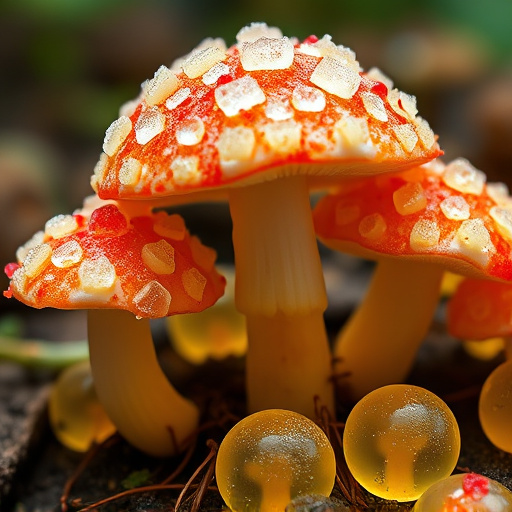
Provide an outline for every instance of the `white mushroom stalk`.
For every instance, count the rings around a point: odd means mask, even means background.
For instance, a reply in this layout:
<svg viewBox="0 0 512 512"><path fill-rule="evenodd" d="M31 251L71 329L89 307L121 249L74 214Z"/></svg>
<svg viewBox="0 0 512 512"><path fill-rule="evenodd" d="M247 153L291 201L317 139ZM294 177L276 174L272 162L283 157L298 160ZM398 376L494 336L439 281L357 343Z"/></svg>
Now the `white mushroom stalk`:
<svg viewBox="0 0 512 512"><path fill-rule="evenodd" d="M320 200L314 211L315 227L322 241L332 248L376 260L377 267L373 281L363 302L340 333L335 344L336 372L344 377L338 380L340 386L349 389L351 398L356 400L377 387L403 381L411 368L417 350L424 339L438 302L442 275L445 270L471 277L511 280L512 263L509 257L512 245L512 202L503 184L486 184L485 174L472 166L467 160L457 159L447 165L437 162L392 175L362 180Z"/></svg>
<svg viewBox="0 0 512 512"><path fill-rule="evenodd" d="M232 214L236 270L236 302L238 309L246 315L249 341L247 360L248 407L250 412L283 406L312 418L315 416L315 401L333 411L333 399L331 357L322 315L327 303L320 259L312 223L308 192L305 176L276 180L248 187L233 188L230 192L230 206Z"/></svg>
<svg viewBox="0 0 512 512"><path fill-rule="evenodd" d="M403 382L410 371L418 350L428 331L439 300L439 290L444 268L440 266L410 261L406 262L390 259L378 263L365 299L341 331L336 341L335 350L335 370L338 375L337 383L342 389L345 385L349 390L345 395L357 399L361 398L371 391L384 385Z"/></svg>
<svg viewBox="0 0 512 512"><path fill-rule="evenodd" d="M123 437L135 447L148 454L159 457L174 455L182 451L191 440L199 419L199 409L195 404L178 393L164 374L157 359L148 319L138 319L131 313L126 311L93 309L88 311L88 333L91 367L95 390L100 402Z"/></svg>

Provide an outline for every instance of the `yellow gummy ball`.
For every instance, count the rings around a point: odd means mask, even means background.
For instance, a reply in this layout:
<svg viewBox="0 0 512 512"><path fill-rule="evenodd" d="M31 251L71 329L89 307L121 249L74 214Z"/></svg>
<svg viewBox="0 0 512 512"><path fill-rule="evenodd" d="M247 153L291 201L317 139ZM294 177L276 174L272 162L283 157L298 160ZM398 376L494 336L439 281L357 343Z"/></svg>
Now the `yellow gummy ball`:
<svg viewBox="0 0 512 512"><path fill-rule="evenodd" d="M385 386L368 394L355 405L345 424L343 443L346 461L350 471L357 481L372 494L389 500L406 501L416 500L428 488L436 482L450 475L456 465L460 449L460 435L455 417L446 404L438 397L427 390L420 387L400 384Z"/></svg>
<svg viewBox="0 0 512 512"><path fill-rule="evenodd" d="M297 413L279 409L271 409L252 414L235 425L228 433L221 444L217 455L216 474L217 485L224 500L232 511L259 512L283 511L289 502L299 496L313 494L330 495L335 482L336 464L333 449L324 432L311 420Z"/></svg>
<svg viewBox="0 0 512 512"><path fill-rule="evenodd" d="M512 360L499 365L489 376L482 387L479 402L479 417L482 428L489 440L497 447L507 452L512 453Z"/></svg>
<svg viewBox="0 0 512 512"><path fill-rule="evenodd" d="M512 508L512 493L505 487L492 479L473 473L454 475L440 481L429 488L419 499L413 508L413 512L462 512L466 511L485 512L509 512Z"/></svg>
<svg viewBox="0 0 512 512"><path fill-rule="evenodd" d="M90 366L88 360L68 367L62 372L54 383L51 390L48 403L50 425L57 439L66 447L79 452L85 452L95 443L101 443L115 433L116 429L108 417L98 400L94 389Z"/></svg>

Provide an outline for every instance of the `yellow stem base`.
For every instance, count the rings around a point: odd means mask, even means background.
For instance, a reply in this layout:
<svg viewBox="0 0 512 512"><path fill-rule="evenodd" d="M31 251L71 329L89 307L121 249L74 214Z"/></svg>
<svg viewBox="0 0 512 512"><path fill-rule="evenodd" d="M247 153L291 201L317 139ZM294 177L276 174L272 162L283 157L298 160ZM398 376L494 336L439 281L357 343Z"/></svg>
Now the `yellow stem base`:
<svg viewBox="0 0 512 512"><path fill-rule="evenodd" d="M184 443L197 427L199 414L198 408L190 401L181 396L171 385L162 371L157 360L148 319L137 320L130 312L113 310L90 310L88 314L88 329L91 366L96 393L108 415L123 437L134 446L150 455L162 457L173 455L185 448Z"/></svg>
<svg viewBox="0 0 512 512"><path fill-rule="evenodd" d="M410 369L417 351L427 332L439 299L439 289L443 273L442 268L432 265L388 259L379 262L366 297L363 302L339 334L335 347L335 367L338 377L337 384L351 400L358 400L371 391L384 385L403 382Z"/></svg>

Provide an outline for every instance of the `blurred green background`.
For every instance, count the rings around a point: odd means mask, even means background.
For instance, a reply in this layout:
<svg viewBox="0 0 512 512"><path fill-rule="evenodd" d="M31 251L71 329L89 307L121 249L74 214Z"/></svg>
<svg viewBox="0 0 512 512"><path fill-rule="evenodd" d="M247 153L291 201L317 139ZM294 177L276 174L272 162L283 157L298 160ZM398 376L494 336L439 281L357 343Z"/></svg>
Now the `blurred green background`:
<svg viewBox="0 0 512 512"><path fill-rule="evenodd" d="M81 205L83 196L90 194L89 178L100 151L105 130L118 115L119 105L137 95L142 81L151 76L160 64L169 64L208 36L222 36L231 45L238 30L253 20L279 26L287 36L332 35L335 42L353 48L365 69L376 65L393 78L399 88L417 96L419 110L440 136L447 160L464 155L493 178L512 183L512 0L366 0L268 0L237 2L230 0L6 0L0 3L0 85L1 89L0 144L0 264L14 260L15 249L56 213L70 212ZM1 298L0 308L12 307L14 302ZM2 275L1 288L7 287L7 279Z"/></svg>

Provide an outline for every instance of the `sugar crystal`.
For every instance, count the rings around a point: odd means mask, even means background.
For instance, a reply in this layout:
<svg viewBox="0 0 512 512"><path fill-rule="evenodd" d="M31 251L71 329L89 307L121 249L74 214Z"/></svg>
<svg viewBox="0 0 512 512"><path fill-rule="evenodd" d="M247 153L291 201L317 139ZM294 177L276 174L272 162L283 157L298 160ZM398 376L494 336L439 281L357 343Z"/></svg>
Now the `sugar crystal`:
<svg viewBox="0 0 512 512"><path fill-rule="evenodd" d="M202 275L198 269L194 268L190 268L190 269L183 272L182 277L182 283L186 293L192 298L198 302L201 302L203 297L205 286L206 288L207 281L206 277Z"/></svg>
<svg viewBox="0 0 512 512"><path fill-rule="evenodd" d="M78 270L78 274L81 288L84 292L92 294L102 293L110 291L114 286L116 278L116 272L114 267L107 257L102 255L94 259L87 259L83 260Z"/></svg>
<svg viewBox="0 0 512 512"><path fill-rule="evenodd" d="M103 146L103 151L109 156L113 156L126 139L132 128L132 122L127 116L122 116L116 120L107 128L104 139Z"/></svg>
<svg viewBox="0 0 512 512"><path fill-rule="evenodd" d="M272 70L287 69L292 65L294 56L294 48L292 42L286 37L279 39L267 38L263 37L254 41L243 44L240 53L240 59L242 66L245 71Z"/></svg>
<svg viewBox="0 0 512 512"><path fill-rule="evenodd" d="M171 274L175 271L174 248L166 240L161 240L157 242L145 244L142 249L141 256L144 263L148 268L157 274Z"/></svg>
<svg viewBox="0 0 512 512"><path fill-rule="evenodd" d="M133 302L136 309L140 316L154 318L160 318L168 315L170 305L172 298L168 290L155 280L150 281L135 294L133 298Z"/></svg>
<svg viewBox="0 0 512 512"><path fill-rule="evenodd" d="M326 91L339 97L345 99L350 99L358 89L361 81L359 73L350 67L329 56L325 56L316 67L311 76L310 81L314 84Z"/></svg>
<svg viewBox="0 0 512 512"><path fill-rule="evenodd" d="M142 145L145 144L161 133L165 127L165 116L159 111L157 107L152 107L141 113L135 125L135 133L137 142Z"/></svg>
<svg viewBox="0 0 512 512"><path fill-rule="evenodd" d="M219 86L215 91L215 95L216 103L226 116L230 117L238 114L242 110L249 110L256 105L265 102L265 95L254 78L250 76L245 76L241 78Z"/></svg>
<svg viewBox="0 0 512 512"><path fill-rule="evenodd" d="M54 265L59 268L66 268L74 265L78 263L82 260L83 256L83 251L77 240L71 240L58 247L54 250L52 255L51 260Z"/></svg>

